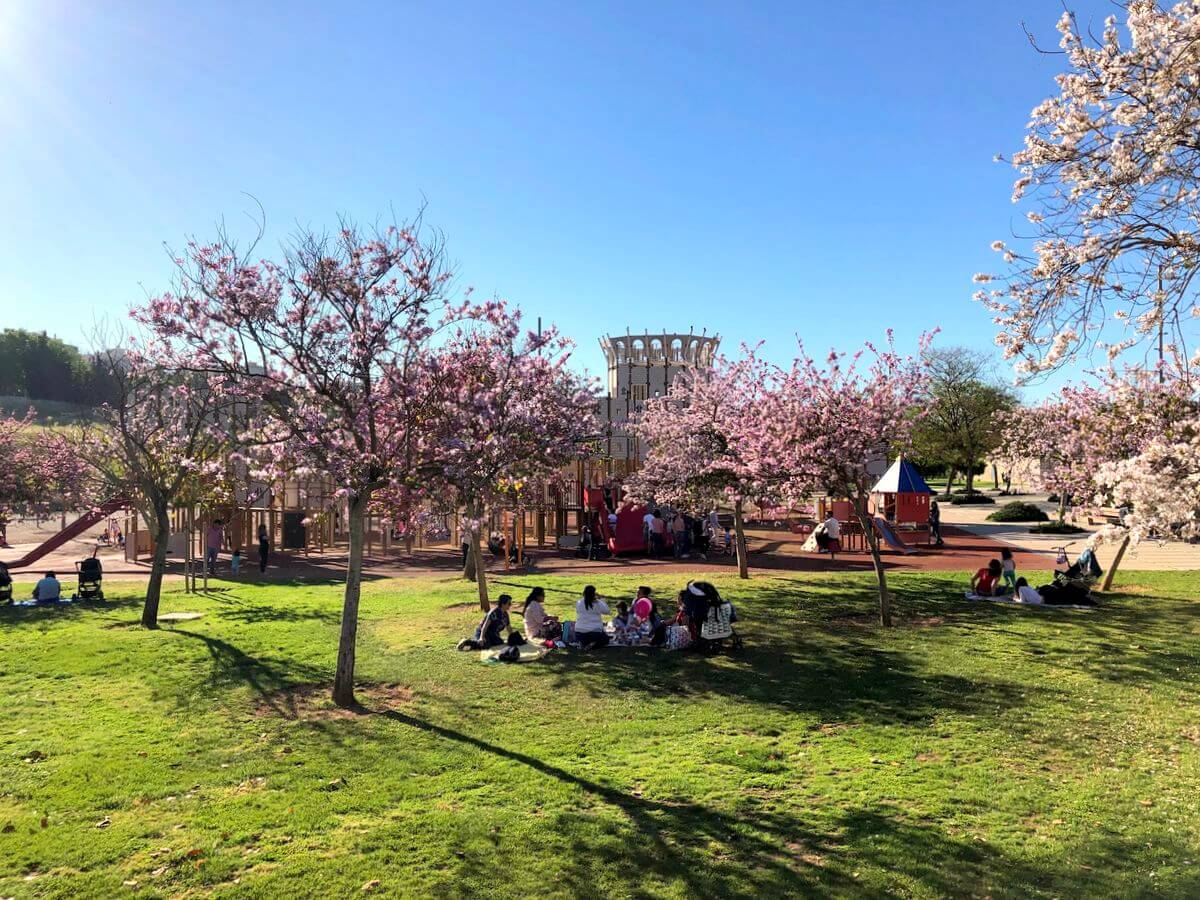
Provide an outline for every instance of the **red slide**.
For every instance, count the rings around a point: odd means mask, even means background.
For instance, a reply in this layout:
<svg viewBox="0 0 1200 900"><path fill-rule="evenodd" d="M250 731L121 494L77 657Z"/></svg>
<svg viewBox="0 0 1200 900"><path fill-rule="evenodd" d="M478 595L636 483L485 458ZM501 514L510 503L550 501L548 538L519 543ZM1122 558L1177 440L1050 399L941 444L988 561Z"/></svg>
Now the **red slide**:
<svg viewBox="0 0 1200 900"><path fill-rule="evenodd" d="M82 534L114 513L128 506L128 501L122 498L107 501L94 510L90 511L47 540L18 560L7 564L8 569L18 569L27 567Z"/></svg>
<svg viewBox="0 0 1200 900"><path fill-rule="evenodd" d="M614 536L608 522L608 511L604 497L604 493L601 488L585 488L585 507L596 512L597 527L606 544L611 552L615 552Z"/></svg>

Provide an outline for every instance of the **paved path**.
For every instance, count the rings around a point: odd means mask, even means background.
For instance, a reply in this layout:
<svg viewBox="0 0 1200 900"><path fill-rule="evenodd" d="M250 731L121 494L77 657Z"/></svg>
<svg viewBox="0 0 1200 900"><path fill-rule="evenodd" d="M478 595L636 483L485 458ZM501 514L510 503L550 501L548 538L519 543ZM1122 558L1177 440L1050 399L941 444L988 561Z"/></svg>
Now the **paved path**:
<svg viewBox="0 0 1200 900"><path fill-rule="evenodd" d="M1052 561L1060 547L1065 546L1072 559L1084 548L1091 534L1100 529L1099 525L1089 525L1084 517L1073 523L1087 530L1083 535L1050 535L1030 534L1029 525L988 522L986 517L1004 503L1015 501L1034 503L1052 518L1057 514L1057 505L1045 502L1044 495L1018 495L1009 497L996 497L997 505L973 506L956 506L946 503L941 504L943 522L969 531L982 537L1008 544ZM1200 544L1172 543L1145 542L1138 548L1128 550L1120 568L1146 570L1200 570ZM1097 552L1103 566L1116 553L1116 544L1102 544Z"/></svg>

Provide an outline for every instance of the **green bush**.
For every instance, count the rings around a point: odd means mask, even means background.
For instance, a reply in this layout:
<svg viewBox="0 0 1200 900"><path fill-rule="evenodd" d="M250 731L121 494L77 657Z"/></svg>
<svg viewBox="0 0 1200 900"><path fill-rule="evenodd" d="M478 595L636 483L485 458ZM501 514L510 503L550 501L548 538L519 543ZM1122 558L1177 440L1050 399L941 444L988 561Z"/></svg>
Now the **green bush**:
<svg viewBox="0 0 1200 900"><path fill-rule="evenodd" d="M987 505L994 504L995 500L991 497L981 493L976 492L970 494L960 493L956 493L950 496L949 501L952 505Z"/></svg>
<svg viewBox="0 0 1200 900"><path fill-rule="evenodd" d="M989 521L1002 522L1047 522L1049 517L1040 508L1033 504L1025 502L1008 502L986 517Z"/></svg>
<svg viewBox="0 0 1200 900"><path fill-rule="evenodd" d="M1051 521L1044 524L1034 526L1030 528L1030 532L1040 534L1073 535L1078 534L1087 533L1087 529L1081 528L1066 522Z"/></svg>

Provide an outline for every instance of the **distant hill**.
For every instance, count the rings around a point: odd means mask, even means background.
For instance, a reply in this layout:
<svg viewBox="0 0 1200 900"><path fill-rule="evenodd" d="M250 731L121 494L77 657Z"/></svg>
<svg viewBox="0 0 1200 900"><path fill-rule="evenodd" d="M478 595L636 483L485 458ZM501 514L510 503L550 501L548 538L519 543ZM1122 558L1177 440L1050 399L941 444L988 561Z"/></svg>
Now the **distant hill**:
<svg viewBox="0 0 1200 900"><path fill-rule="evenodd" d="M72 424L85 421L94 421L97 417L95 407L89 404L54 400L36 399L20 396L0 395L0 415L24 416L31 407L35 410L36 422L41 425Z"/></svg>

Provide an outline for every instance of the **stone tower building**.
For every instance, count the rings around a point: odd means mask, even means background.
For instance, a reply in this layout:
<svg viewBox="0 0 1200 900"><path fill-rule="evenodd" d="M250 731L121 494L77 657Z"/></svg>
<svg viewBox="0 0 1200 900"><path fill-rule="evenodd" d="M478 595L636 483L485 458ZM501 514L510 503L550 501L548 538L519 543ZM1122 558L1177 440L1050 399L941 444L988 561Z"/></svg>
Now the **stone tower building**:
<svg viewBox="0 0 1200 900"><path fill-rule="evenodd" d="M665 395L677 373L693 367L712 365L720 342L720 336L690 333L675 333L607 335L599 340L606 357L608 396L599 399L599 416L605 428L605 454L615 463L622 460L631 461L641 458L645 452L625 430L631 411L637 413L648 398Z"/></svg>

